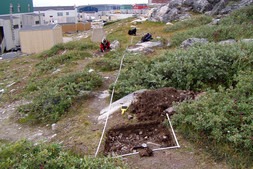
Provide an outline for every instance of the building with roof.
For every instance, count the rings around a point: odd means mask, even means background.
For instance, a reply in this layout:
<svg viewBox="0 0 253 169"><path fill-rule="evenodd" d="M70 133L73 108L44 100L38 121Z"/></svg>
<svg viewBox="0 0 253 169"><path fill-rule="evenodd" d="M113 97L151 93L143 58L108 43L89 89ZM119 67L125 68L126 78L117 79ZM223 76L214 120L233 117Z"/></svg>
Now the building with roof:
<svg viewBox="0 0 253 169"><path fill-rule="evenodd" d="M55 45L63 42L62 33L62 29L60 25L36 25L32 26L25 26L22 28L21 28L19 32L20 40L21 51L24 53L30 54L39 53L43 51L47 50L51 48Z"/></svg>
<svg viewBox="0 0 253 169"><path fill-rule="evenodd" d="M43 15L43 19L45 23L62 23L77 22L78 13L77 12L77 8L74 6L49 6L47 7L34 7L34 12L38 14L40 14L39 13Z"/></svg>
<svg viewBox="0 0 253 169"><path fill-rule="evenodd" d="M11 9L13 14L18 13L24 13L33 12L33 0L1 0L0 5L0 15L10 14L10 9Z"/></svg>

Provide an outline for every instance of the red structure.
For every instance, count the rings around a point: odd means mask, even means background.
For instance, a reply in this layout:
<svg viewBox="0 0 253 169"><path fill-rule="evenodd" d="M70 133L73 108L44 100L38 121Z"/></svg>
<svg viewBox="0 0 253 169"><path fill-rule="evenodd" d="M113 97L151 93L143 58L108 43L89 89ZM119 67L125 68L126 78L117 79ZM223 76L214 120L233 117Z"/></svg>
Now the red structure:
<svg viewBox="0 0 253 169"><path fill-rule="evenodd" d="M147 4L135 4L133 7L133 9L148 9L148 8Z"/></svg>
<svg viewBox="0 0 253 169"><path fill-rule="evenodd" d="M172 0L151 0L151 3L160 3L161 4L170 2Z"/></svg>

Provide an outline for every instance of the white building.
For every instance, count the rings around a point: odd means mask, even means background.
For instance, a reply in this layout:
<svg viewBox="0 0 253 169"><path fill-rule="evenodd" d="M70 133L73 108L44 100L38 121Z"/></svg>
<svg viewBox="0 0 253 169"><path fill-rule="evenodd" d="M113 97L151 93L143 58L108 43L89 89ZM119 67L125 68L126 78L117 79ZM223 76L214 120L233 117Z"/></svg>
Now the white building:
<svg viewBox="0 0 253 169"><path fill-rule="evenodd" d="M0 15L0 54L6 50L7 51L12 50L10 49L15 49L20 45L19 30L24 26L34 25L38 25L43 24L42 18L37 14L31 13L21 13L23 14L4 15Z"/></svg>
<svg viewBox="0 0 253 169"><path fill-rule="evenodd" d="M77 8L74 6L53 6L49 7L34 7L34 11L35 13L39 13L43 15L43 19L45 23L74 23L72 22L77 23L77 15L78 17Z"/></svg>

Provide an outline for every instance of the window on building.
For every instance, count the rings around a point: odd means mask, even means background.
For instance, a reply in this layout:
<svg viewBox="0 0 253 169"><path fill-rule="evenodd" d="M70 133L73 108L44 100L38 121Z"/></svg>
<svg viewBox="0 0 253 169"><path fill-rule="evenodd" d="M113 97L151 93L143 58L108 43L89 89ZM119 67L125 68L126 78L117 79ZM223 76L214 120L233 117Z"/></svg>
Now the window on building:
<svg viewBox="0 0 253 169"><path fill-rule="evenodd" d="M28 4L28 12L31 12L30 4Z"/></svg>
<svg viewBox="0 0 253 169"><path fill-rule="evenodd" d="M58 11L57 16L63 16L63 12L59 12Z"/></svg>
<svg viewBox="0 0 253 169"><path fill-rule="evenodd" d="M51 19L53 16L50 16Z"/></svg>
<svg viewBox="0 0 253 169"><path fill-rule="evenodd" d="M37 25L40 24L40 21L35 21L36 26Z"/></svg>
<svg viewBox="0 0 253 169"><path fill-rule="evenodd" d="M14 30L15 29L18 29L19 27L19 25L13 25Z"/></svg>
<svg viewBox="0 0 253 169"><path fill-rule="evenodd" d="M14 10L13 5L14 4L10 3L10 12L12 12L13 14Z"/></svg>
<svg viewBox="0 0 253 169"><path fill-rule="evenodd" d="M66 12L67 17L69 14L69 12Z"/></svg>
<svg viewBox="0 0 253 169"><path fill-rule="evenodd" d="M42 13L43 17L45 17L45 13Z"/></svg>
<svg viewBox="0 0 253 169"><path fill-rule="evenodd" d="M19 12L21 12L21 8L20 4L17 5L18 11Z"/></svg>

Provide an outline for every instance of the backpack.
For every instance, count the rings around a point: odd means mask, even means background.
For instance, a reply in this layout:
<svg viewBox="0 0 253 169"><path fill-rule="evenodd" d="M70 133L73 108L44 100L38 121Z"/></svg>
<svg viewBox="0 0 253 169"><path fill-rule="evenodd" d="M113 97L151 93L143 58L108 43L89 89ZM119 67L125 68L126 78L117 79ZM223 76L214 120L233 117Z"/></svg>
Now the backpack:
<svg viewBox="0 0 253 169"><path fill-rule="evenodd" d="M136 28L132 28L134 29L128 31L128 34L131 35L136 35Z"/></svg>
<svg viewBox="0 0 253 169"><path fill-rule="evenodd" d="M148 33L142 37L141 41L144 42L149 41L153 39L151 34Z"/></svg>

